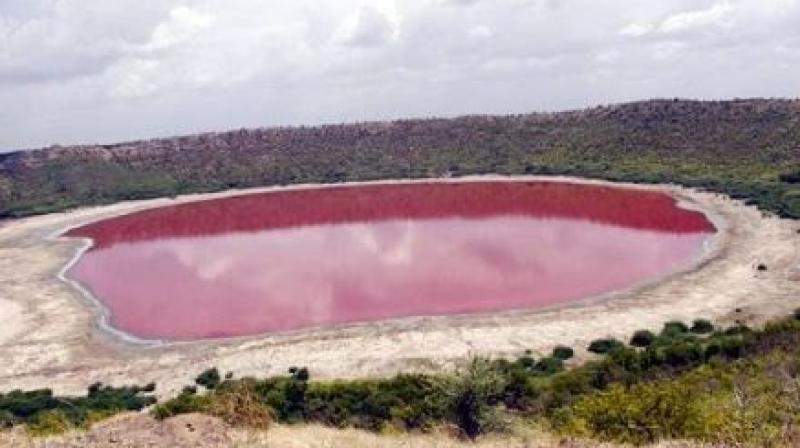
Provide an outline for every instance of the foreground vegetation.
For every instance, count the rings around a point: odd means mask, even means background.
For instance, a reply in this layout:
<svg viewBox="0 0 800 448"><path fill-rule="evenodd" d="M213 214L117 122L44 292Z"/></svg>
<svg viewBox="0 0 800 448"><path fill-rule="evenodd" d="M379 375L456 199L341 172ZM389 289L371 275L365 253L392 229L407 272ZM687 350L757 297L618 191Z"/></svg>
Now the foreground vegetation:
<svg viewBox="0 0 800 448"><path fill-rule="evenodd" d="M38 435L46 435L58 433L74 428L86 428L97 421L125 411L138 411L155 403L156 399L149 394L155 390L155 384L149 384L145 386L113 387L96 383L88 387L87 395L79 397L64 397L54 396L51 389L43 389L28 391L13 391L0 395L0 427L7 428L19 424L25 424L31 433Z"/></svg>
<svg viewBox="0 0 800 448"><path fill-rule="evenodd" d="M504 174L563 174L621 181L655 183L670 182L722 192L748 201L780 216L800 218L800 100L747 100L707 102L676 100L657 100L560 113L417 120L332 126L246 130L117 144L62 147L0 155L0 219L56 211L84 205L237 188L298 183L326 183L393 178L419 178L491 173Z"/></svg>
<svg viewBox="0 0 800 448"><path fill-rule="evenodd" d="M384 379L325 381L309 381L308 370L294 368L287 377L224 379L212 368L197 377L205 392L190 385L177 397L154 407L154 416L164 418L183 413L200 412L218 416L232 424L264 428L274 421L286 423L306 422L379 431L413 430L424 431L443 426L457 429L464 437L474 438L485 432L506 430L515 420L564 435L638 444L664 439L684 439L755 446L791 446L800 440L800 322L794 317L774 322L757 331L739 325L722 330L701 319L691 325L669 321L657 335L642 329L634 333L629 344L611 339L595 340L590 347L600 358L566 370L563 362L574 354L568 347L557 347L550 356L534 358L529 352L513 360L476 359L455 375L401 375Z"/></svg>
<svg viewBox="0 0 800 448"><path fill-rule="evenodd" d="M636 330L627 342L606 338L595 340L588 347L598 358L573 367L564 366L574 355L573 348L558 346L547 356L533 356L529 351L513 359L474 359L455 374L405 374L380 379L312 381L306 368L292 368L287 375L267 378L235 378L229 373L222 375L215 367L204 371L179 395L158 405L151 395L156 385L117 387L91 384L85 397L55 397L50 390L14 391L0 395L0 425L7 427L23 423L33 435L46 435L84 427L120 412L149 409L160 420L180 414L198 412L217 416L234 426L264 429L273 423L316 423L339 428L352 427L375 431L428 431L446 428L470 440L489 432L504 432L523 425L563 436L638 444L667 439L685 439L739 446L797 446L800 441L800 313L754 330L740 324L724 329L714 327L710 321L667 322L658 333Z"/></svg>

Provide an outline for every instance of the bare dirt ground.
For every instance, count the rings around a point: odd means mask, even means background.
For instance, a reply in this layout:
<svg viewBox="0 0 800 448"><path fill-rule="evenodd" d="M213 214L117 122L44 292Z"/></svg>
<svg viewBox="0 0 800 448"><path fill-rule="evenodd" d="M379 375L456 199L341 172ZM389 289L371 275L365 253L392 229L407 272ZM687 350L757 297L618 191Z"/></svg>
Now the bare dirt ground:
<svg viewBox="0 0 800 448"><path fill-rule="evenodd" d="M558 343L579 348L579 360L589 355L582 349L593 339L603 336L626 338L637 328L658 328L666 320L704 317L728 324L740 319L753 325L772 317L787 314L800 305L800 223L764 216L756 209L718 195L671 186L629 187L666 190L680 199L685 206L704 210L719 229L705 259L683 272L640 287L556 309L457 317L415 318L236 339L164 345L146 345L127 342L98 325L97 307L77 290L58 278L58 274L87 242L53 237L70 227L137 210L188 201L245 193L241 191L122 203L6 222L0 226L0 323L0 391L49 387L59 394L82 394L90 383L100 381L116 385L156 381L160 396L172 395L210 365L239 376L281 374L293 365L309 367L313 377L358 377L384 375L398 372L445 369L468 357L478 355L515 355L527 349L545 353ZM542 180L534 177L480 177L466 180ZM769 268L761 273L754 267L761 262ZM120 278L133 283L135 278Z"/></svg>
<svg viewBox="0 0 800 448"><path fill-rule="evenodd" d="M284 426L276 425L265 431L260 431L232 428L216 418L197 414L182 415L161 422L142 414L124 414L94 425L91 430L84 432L75 431L64 435L48 438L29 438L21 428L0 434L0 445L18 448L80 448L84 447L107 448L161 447L182 448L248 447L257 448L487 448L614 448L622 445L599 443L595 441L576 440L559 438L533 430L524 430L510 434L482 437L475 443L458 439L447 433L381 435L353 429L334 429L311 425ZM662 442L650 448L702 448L703 445L686 442Z"/></svg>

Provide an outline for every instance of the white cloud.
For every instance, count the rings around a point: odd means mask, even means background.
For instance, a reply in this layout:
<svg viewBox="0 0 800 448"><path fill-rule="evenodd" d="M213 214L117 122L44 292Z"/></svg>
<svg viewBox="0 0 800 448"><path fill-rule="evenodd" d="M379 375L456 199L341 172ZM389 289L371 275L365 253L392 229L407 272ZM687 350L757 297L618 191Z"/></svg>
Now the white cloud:
<svg viewBox="0 0 800 448"><path fill-rule="evenodd" d="M159 87L155 80L158 76L159 62L155 60L147 59L132 59L117 64L111 71L110 75L114 81L108 91L112 98L122 98L120 99L143 97L156 91Z"/></svg>
<svg viewBox="0 0 800 448"><path fill-rule="evenodd" d="M623 27L619 32L619 34L625 36L631 36L638 37L646 35L650 33L655 30L656 26L651 23L631 23Z"/></svg>
<svg viewBox="0 0 800 448"><path fill-rule="evenodd" d="M364 6L350 15L345 19L337 32L335 41L347 45L358 47L367 47L378 46L396 40L399 36L399 25L397 17L377 10L372 7Z"/></svg>
<svg viewBox="0 0 800 448"><path fill-rule="evenodd" d="M146 40L153 25L163 11L162 6L152 2L142 5L133 0L121 0L117 2L100 2L69 0L32 0L28 2L17 2L10 0L8 4L0 5L0 41L3 55L0 59L0 83L33 83L57 81L100 73L124 54L128 48L138 45ZM126 14L129 10L136 13Z"/></svg>
<svg viewBox="0 0 800 448"><path fill-rule="evenodd" d="M800 40L800 0L665 0L660 2L575 0L291 0L166 0L155 2L127 0L1 0L0 5L0 103L14 105L0 113L0 148L89 141L109 141L258 125L295 124L470 113L498 113L578 107L592 103L667 96L797 96L800 87L795 79L800 67L796 49Z"/></svg>
<svg viewBox="0 0 800 448"><path fill-rule="evenodd" d="M639 37L648 35L653 33L662 34L678 33L720 27L732 27L736 11L730 0L723 0L705 9L683 11L672 14L656 22L631 22L619 30L619 34L625 36Z"/></svg>
<svg viewBox="0 0 800 448"><path fill-rule="evenodd" d="M149 42L141 48L146 51L157 50L162 50L190 40L204 29L210 26L214 21L214 16L210 14L185 6L179 6L170 10L168 20L160 24L154 29Z"/></svg>
<svg viewBox="0 0 800 448"><path fill-rule="evenodd" d="M493 36L493 32L491 28L485 25L478 25L470 28L468 32L469 36L475 38L488 38Z"/></svg>
<svg viewBox="0 0 800 448"><path fill-rule="evenodd" d="M621 55L619 51L615 49L611 49L613 50L604 51L597 53L594 57L594 61L601 64L608 64L616 62L620 57Z"/></svg>
<svg viewBox="0 0 800 448"><path fill-rule="evenodd" d="M732 17L735 11L733 6L730 1L726 0L715 4L707 9L686 12L675 14L666 18L658 27L658 31L664 33L679 32L699 28L714 26L730 26Z"/></svg>

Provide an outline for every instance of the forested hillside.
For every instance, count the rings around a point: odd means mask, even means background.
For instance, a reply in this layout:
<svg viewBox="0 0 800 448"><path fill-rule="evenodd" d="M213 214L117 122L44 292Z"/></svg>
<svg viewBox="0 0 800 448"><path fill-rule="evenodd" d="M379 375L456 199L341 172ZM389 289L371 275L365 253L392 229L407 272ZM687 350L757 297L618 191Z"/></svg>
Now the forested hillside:
<svg viewBox="0 0 800 448"><path fill-rule="evenodd" d="M61 210L82 205L196 192L279 184L451 176L482 173L519 174L564 174L640 182L673 182L720 191L756 203L765 210L789 217L800 218L800 100L758 100L714 101L657 100L558 113L409 120L312 127L254 129L106 145L61 146L0 155L0 217L16 217Z"/></svg>

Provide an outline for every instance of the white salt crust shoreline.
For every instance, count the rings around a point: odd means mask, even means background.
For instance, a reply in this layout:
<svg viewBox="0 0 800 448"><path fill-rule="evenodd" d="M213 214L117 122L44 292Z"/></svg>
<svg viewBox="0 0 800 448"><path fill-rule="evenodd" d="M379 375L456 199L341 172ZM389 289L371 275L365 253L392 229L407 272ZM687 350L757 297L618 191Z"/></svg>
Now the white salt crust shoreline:
<svg viewBox="0 0 800 448"><path fill-rule="evenodd" d="M460 316L417 317L219 340L165 343L140 340L108 326L108 310L85 289L64 274L91 244L91 240L59 237L68 229L99 220L144 209L192 201L287 189L331 187L327 185L305 185L263 188L122 203L6 222L0 228L0 315L5 327L0 330L0 353L7 362L0 368L1 390L50 386L58 393L80 393L94 380L115 384L157 382L160 395L172 395L206 367L215 366L238 376L280 374L293 365L307 365L315 377L360 377L392 374L401 371L440 370L473 355L504 356L530 349L544 353L561 342L580 348L598 336L626 337L637 328L655 328L668 319L711 318L727 324L739 319L754 324L788 313L800 304L800 282L794 280L800 270L799 223L761 215L757 210L722 196L674 186L645 186L561 177L522 176L518 177L478 176L469 178L369 182L385 184L405 182L564 181L662 191L674 195L680 206L705 213L718 230L702 256L675 274L622 291L546 309ZM768 272L756 272L754 264L767 263ZM579 349L579 359L588 355Z"/></svg>

